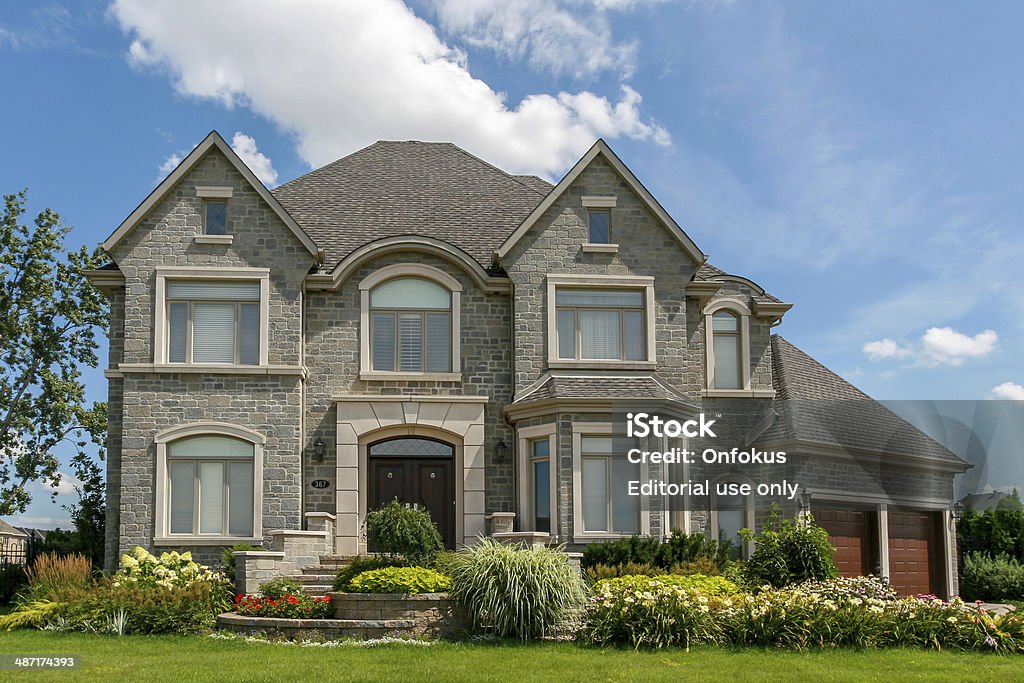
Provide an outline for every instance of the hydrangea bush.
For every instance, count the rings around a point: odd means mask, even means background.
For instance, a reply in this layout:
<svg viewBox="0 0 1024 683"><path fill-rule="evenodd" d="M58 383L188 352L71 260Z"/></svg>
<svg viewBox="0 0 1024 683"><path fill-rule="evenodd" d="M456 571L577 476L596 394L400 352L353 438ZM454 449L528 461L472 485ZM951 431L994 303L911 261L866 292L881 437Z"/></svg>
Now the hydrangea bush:
<svg viewBox="0 0 1024 683"><path fill-rule="evenodd" d="M223 575L193 561L190 553L164 552L158 558L141 547L137 547L131 552L122 556L121 567L112 579L112 586L129 586L170 588L188 588L197 583L206 583L212 585L223 585L226 580Z"/></svg>

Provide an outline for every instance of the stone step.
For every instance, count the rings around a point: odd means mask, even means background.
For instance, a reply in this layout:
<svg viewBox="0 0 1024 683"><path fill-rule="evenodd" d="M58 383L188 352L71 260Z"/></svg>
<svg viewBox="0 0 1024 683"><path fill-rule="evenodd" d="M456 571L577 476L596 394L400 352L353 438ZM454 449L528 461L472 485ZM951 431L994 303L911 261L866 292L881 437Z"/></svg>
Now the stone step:
<svg viewBox="0 0 1024 683"><path fill-rule="evenodd" d="M313 574L291 575L288 578L302 584L315 584L326 583L333 584L336 575L332 573L322 573L320 574Z"/></svg>
<svg viewBox="0 0 1024 683"><path fill-rule="evenodd" d="M357 557L349 556L342 556L333 555L329 556L320 556L320 564L323 566L339 566L337 567L345 566L351 563Z"/></svg>
<svg viewBox="0 0 1024 683"><path fill-rule="evenodd" d="M303 584L302 591L310 595L319 596L325 595L330 592L333 592L333 585L323 584Z"/></svg>
<svg viewBox="0 0 1024 683"><path fill-rule="evenodd" d="M305 575L328 575L335 576L342 567L343 566L336 566L330 565L326 566L320 565L309 565L301 568L301 573Z"/></svg>

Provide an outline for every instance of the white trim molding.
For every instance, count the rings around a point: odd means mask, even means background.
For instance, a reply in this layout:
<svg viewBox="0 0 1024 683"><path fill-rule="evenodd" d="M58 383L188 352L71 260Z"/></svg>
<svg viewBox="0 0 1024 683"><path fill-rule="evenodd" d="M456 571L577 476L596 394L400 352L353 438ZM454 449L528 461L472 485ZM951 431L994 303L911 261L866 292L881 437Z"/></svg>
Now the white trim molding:
<svg viewBox="0 0 1024 683"><path fill-rule="evenodd" d="M233 188L230 186L196 186L196 196L201 198L218 199L227 199L233 197Z"/></svg>
<svg viewBox="0 0 1024 683"><path fill-rule="evenodd" d="M536 531L531 487L532 477L531 466L532 452L530 444L546 437L549 443L549 479L550 521L551 527L548 532L552 539L557 539L560 534L560 528L557 507L558 496L557 475L558 452L557 447L557 423L550 423L529 427L518 428L516 432L518 449L519 505L520 531Z"/></svg>
<svg viewBox="0 0 1024 683"><path fill-rule="evenodd" d="M581 199L582 206L586 208L614 208L617 204L617 196L583 196Z"/></svg>
<svg viewBox="0 0 1024 683"><path fill-rule="evenodd" d="M222 545L247 542L262 543L263 462L266 440L263 435L246 427L234 424L214 421L207 421L184 424L163 430L155 435L154 442L156 447L155 484L154 545ZM185 438L205 435L231 437L250 443L253 447L253 535L244 537L217 535L171 534L169 530L170 519L169 508L170 502L167 496L168 479L167 472L167 448L170 443Z"/></svg>
<svg viewBox="0 0 1024 683"><path fill-rule="evenodd" d="M754 392L751 388L750 353L750 335L749 326L750 310L743 301L731 298L721 298L710 303L703 309L704 321L706 364L706 386L702 394L709 397L754 397ZM719 389L714 386L715 365L713 331L713 314L722 310L728 311L739 317L740 327L739 334L740 356L740 389ZM759 397L774 397L774 391L770 393Z"/></svg>
<svg viewBox="0 0 1024 683"><path fill-rule="evenodd" d="M219 235L197 234L193 239L194 243L199 244L222 245L229 245L233 243L233 235L229 234Z"/></svg>
<svg viewBox="0 0 1024 683"><path fill-rule="evenodd" d="M461 381L461 301L462 285L457 279L441 270L428 265L412 263L400 263L383 267L370 274L359 283L360 297L360 380L378 380L439 381L456 382ZM436 283L450 292L451 343L451 372L444 373L373 370L371 359L370 323L371 303L371 293L374 288L390 280L405 277L423 279Z"/></svg>
<svg viewBox="0 0 1024 683"><path fill-rule="evenodd" d="M166 290L167 280L224 281L244 281L260 283L260 298L259 363L252 366L227 364L227 367L236 367L246 369L269 368L269 312L270 268L174 267L157 266L156 271L153 340L153 363L154 371L162 371L164 367L177 368L224 368L224 364L179 363L172 364L168 362L168 339Z"/></svg>
<svg viewBox="0 0 1024 683"><path fill-rule="evenodd" d="M590 275L546 274L547 353L547 367L552 369L595 368L614 370L649 370L657 365L657 348L655 324L655 278L650 276ZM556 291L558 287L601 289L613 288L642 290L644 295L645 348L647 359L640 361L607 360L599 359L564 359L558 357Z"/></svg>

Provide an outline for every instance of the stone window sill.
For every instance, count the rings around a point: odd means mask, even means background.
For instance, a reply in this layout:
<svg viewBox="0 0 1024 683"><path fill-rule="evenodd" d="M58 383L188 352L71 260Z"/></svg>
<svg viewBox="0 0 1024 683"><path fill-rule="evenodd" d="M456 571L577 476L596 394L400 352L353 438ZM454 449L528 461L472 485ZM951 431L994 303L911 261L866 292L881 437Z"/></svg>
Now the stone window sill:
<svg viewBox="0 0 1024 683"><path fill-rule="evenodd" d="M103 371L108 378L122 376L126 373L192 374L229 374L252 375L287 375L306 376L306 369L301 366L269 365L200 364L133 363L120 363L116 369Z"/></svg>
<svg viewBox="0 0 1024 683"><path fill-rule="evenodd" d="M648 370L657 366L656 361L630 361L596 360L591 359L585 360L560 359L548 361L548 369L590 369L613 370Z"/></svg>
<svg viewBox="0 0 1024 683"><path fill-rule="evenodd" d="M250 544L254 545L263 543L263 537L215 536L206 536L182 535L180 536L165 536L155 537L153 542L155 546L172 546L191 545L195 546L216 545L216 546L242 544Z"/></svg>
<svg viewBox="0 0 1024 683"><path fill-rule="evenodd" d="M462 378L461 373L414 373L369 371L362 371L359 376L360 380L369 381L403 381L436 382L461 382Z"/></svg>
<svg viewBox="0 0 1024 683"><path fill-rule="evenodd" d="M613 254L618 252L619 245L615 243L583 243L580 250L585 253L604 253Z"/></svg>
<svg viewBox="0 0 1024 683"><path fill-rule="evenodd" d="M229 245L233 243L233 235L204 235L196 235L194 238L194 242L198 244Z"/></svg>
<svg viewBox="0 0 1024 683"><path fill-rule="evenodd" d="M740 390L720 389L706 389L702 391L702 396L712 398L774 398L776 394L775 389Z"/></svg>

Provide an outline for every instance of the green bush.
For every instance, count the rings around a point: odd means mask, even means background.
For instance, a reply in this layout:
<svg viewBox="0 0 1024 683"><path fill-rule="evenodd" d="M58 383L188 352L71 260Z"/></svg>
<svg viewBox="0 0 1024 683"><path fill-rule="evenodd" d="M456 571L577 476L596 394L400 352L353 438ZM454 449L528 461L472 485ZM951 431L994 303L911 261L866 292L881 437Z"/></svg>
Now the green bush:
<svg viewBox="0 0 1024 683"><path fill-rule="evenodd" d="M16 594L27 585L28 580L22 565L14 564L0 566L0 605L5 605L11 602Z"/></svg>
<svg viewBox="0 0 1024 683"><path fill-rule="evenodd" d="M401 567L408 566L406 562L400 558L380 557L370 556L372 557L354 557L349 564L341 568L336 574L334 584L334 590L340 592L354 592L350 582L357 576L368 571L390 567Z"/></svg>
<svg viewBox="0 0 1024 683"><path fill-rule="evenodd" d="M769 585L777 588L812 580L822 580L835 577L839 574L833 558L834 551L829 542L828 533L825 529L814 524L810 516L805 522L788 519L779 519L779 511L774 505L763 530L760 534L753 534L746 530L742 532L746 541L753 540L755 544L754 552L745 564L745 574L747 582L753 585Z"/></svg>
<svg viewBox="0 0 1024 683"><path fill-rule="evenodd" d="M595 590L609 588L618 591L626 590L639 591L649 590L653 587L660 587L664 586L681 588L690 591L694 591L708 597L712 596L720 597L736 595L742 592L736 584L719 576L691 575L670 575L653 576L635 575L603 580L595 586Z"/></svg>
<svg viewBox="0 0 1024 683"><path fill-rule="evenodd" d="M582 565L585 570L600 564L609 567L625 566L629 564L644 565L670 570L673 566L691 562L704 561L712 564L720 569L728 563L730 558L731 543L727 542L720 543L701 534L687 534L676 528L665 542L656 537L633 536L614 541L588 544L583 553Z"/></svg>
<svg viewBox="0 0 1024 683"><path fill-rule="evenodd" d="M960 592L965 599L986 601L1017 600L1024 599L1024 564L1005 554L990 556L984 553L969 553L964 556L959 569L960 581Z"/></svg>
<svg viewBox="0 0 1024 683"><path fill-rule="evenodd" d="M444 549L443 541L436 525L432 520L428 511L421 508L406 506L395 500L368 514L366 521L367 541L380 552L392 557L402 557L410 565L430 565L435 555Z"/></svg>
<svg viewBox="0 0 1024 683"><path fill-rule="evenodd" d="M593 583L600 580L626 576L640 575L649 576L657 576L667 574L666 570L646 564L639 564L630 562L622 565L616 565L612 566L603 564L597 564L586 569L585 572L586 578L589 583Z"/></svg>
<svg viewBox="0 0 1024 683"><path fill-rule="evenodd" d="M350 581L353 592L374 593L392 593L409 594L446 592L452 587L450 578L431 569L420 567L390 567L363 572Z"/></svg>
<svg viewBox="0 0 1024 683"><path fill-rule="evenodd" d="M265 598L272 600L277 600L289 595L301 594L304 591L302 585L298 582L287 577L276 577L259 585L259 593Z"/></svg>
<svg viewBox="0 0 1024 683"><path fill-rule="evenodd" d="M964 555L979 552L985 553L992 557L1003 554L1024 563L1024 506L1021 502L1018 492L1014 491L1011 495L999 501L995 509L989 509L980 513L971 508L965 509L957 525L957 532L960 550Z"/></svg>
<svg viewBox="0 0 1024 683"><path fill-rule="evenodd" d="M450 567L452 586L450 593L465 610L473 631L487 630L500 637L528 640L542 637L571 616L584 603L586 592L584 583L561 549L535 548L506 545L486 537L475 545L464 548L456 553Z"/></svg>

